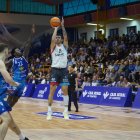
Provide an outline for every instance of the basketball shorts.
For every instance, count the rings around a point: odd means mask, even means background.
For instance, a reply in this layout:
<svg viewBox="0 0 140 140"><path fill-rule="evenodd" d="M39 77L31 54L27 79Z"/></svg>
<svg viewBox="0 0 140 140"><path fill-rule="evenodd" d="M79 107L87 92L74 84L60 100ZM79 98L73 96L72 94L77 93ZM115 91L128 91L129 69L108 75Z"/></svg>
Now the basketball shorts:
<svg viewBox="0 0 140 140"><path fill-rule="evenodd" d="M21 97L24 89L26 85L25 81L24 83L23 81L22 84L21 82L19 86L8 86L7 91L7 92L10 96L14 96Z"/></svg>
<svg viewBox="0 0 140 140"><path fill-rule="evenodd" d="M8 94L7 96L6 91L4 92L0 95L0 115L5 112L8 112L12 110L12 109L8 103L7 100Z"/></svg>
<svg viewBox="0 0 140 140"><path fill-rule="evenodd" d="M68 86L69 85L68 78L68 73L67 68L52 68L51 71L50 84L53 85Z"/></svg>

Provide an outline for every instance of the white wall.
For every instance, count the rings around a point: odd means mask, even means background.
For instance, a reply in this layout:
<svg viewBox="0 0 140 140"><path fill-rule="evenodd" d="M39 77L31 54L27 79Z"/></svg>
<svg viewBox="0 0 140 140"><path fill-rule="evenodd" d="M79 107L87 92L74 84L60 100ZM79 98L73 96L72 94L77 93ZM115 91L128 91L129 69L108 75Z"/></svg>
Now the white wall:
<svg viewBox="0 0 140 140"><path fill-rule="evenodd" d="M106 37L110 36L109 35L109 30L115 28L119 28L119 33L120 35L125 34L127 34L127 27L130 26L135 26L137 27L137 31L140 31L140 20L134 20L132 21L123 21L119 23L113 23L107 24L106 29ZM95 36L94 33L96 30L96 26L87 25L84 27L79 27L78 30L79 36L80 38L80 34L83 33L87 32L87 38L89 41L90 37L94 37Z"/></svg>
<svg viewBox="0 0 140 140"><path fill-rule="evenodd" d="M79 39L80 37L81 32L82 33L86 33L87 31L87 40L90 40L91 37L95 38L93 37L95 37L94 32L94 31L98 30L96 28L96 26L88 25L84 25L86 26L80 27L78 29Z"/></svg>
<svg viewBox="0 0 140 140"><path fill-rule="evenodd" d="M107 30L106 35L108 38L109 34L109 29L118 28L119 28L119 33L120 35L125 34L127 34L127 27L130 26L136 26L137 27L137 31L140 31L140 20L135 20L131 21L126 21L118 23L114 23L110 24L107 25Z"/></svg>

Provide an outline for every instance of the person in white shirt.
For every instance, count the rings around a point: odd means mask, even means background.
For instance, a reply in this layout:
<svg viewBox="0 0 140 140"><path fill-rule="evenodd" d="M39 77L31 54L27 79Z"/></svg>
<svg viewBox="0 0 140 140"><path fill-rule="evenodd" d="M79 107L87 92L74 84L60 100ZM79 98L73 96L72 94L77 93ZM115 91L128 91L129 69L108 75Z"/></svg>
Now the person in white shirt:
<svg viewBox="0 0 140 140"><path fill-rule="evenodd" d="M91 81L90 77L84 77L84 80L82 84L82 88L83 90L85 86L91 86Z"/></svg>
<svg viewBox="0 0 140 140"><path fill-rule="evenodd" d="M117 87L123 87L124 76L122 75L120 75L120 79L119 80L116 84Z"/></svg>
<svg viewBox="0 0 140 140"><path fill-rule="evenodd" d="M97 75L93 75L92 81L91 85L94 86L98 86L99 84Z"/></svg>
<svg viewBox="0 0 140 140"><path fill-rule="evenodd" d="M54 30L51 42L51 54L52 60L51 69L50 86L50 93L48 99L48 107L47 120L51 120L52 118L52 108L51 108L53 100L53 97L57 86L60 85L63 93L64 106L64 110L63 115L64 115L64 119L69 119L68 110L68 104L69 100L68 93L68 84L69 86L68 77L67 62L68 62L67 58L68 54L67 55L68 43L68 39L66 31L64 25L64 19L62 18L61 24L63 35L63 39L62 36L57 34L58 30L58 27L54 27Z"/></svg>
<svg viewBox="0 0 140 140"><path fill-rule="evenodd" d="M132 86L130 82L129 83L128 78L125 77L122 84L122 87L131 87Z"/></svg>

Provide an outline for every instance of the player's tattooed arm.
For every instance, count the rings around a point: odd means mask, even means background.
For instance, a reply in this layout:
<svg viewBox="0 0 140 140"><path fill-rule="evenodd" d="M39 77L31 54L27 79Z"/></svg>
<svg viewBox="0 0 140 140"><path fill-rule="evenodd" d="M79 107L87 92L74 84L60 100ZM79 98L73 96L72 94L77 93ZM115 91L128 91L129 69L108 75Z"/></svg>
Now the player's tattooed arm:
<svg viewBox="0 0 140 140"><path fill-rule="evenodd" d="M50 48L51 50L51 54L54 49L55 45L55 41L57 33L59 27L54 27L54 31L52 36Z"/></svg>
<svg viewBox="0 0 140 140"><path fill-rule="evenodd" d="M64 45L67 49L68 47L68 39L66 30L64 24L64 20L62 16L62 18L61 24L63 35L64 41Z"/></svg>

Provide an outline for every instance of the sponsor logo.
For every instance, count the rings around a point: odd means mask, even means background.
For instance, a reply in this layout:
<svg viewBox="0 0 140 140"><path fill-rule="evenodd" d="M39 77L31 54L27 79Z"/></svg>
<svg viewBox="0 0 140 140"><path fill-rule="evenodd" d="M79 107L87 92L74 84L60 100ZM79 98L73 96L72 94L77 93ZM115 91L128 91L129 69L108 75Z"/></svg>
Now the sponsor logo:
<svg viewBox="0 0 140 140"><path fill-rule="evenodd" d="M46 86L44 90L40 90L37 97L42 98L43 98L44 95L47 90L47 88Z"/></svg>
<svg viewBox="0 0 140 140"><path fill-rule="evenodd" d="M73 114L69 114L69 118L73 120L83 120L96 119L96 117L90 116L81 115ZM63 113L61 112L53 112L52 116L56 117L57 118L63 118ZM37 114L45 116L47 115L47 112L41 112L37 113Z"/></svg>
<svg viewBox="0 0 140 140"><path fill-rule="evenodd" d="M84 92L83 90L83 97L94 98L98 98L96 97L101 96L101 92L99 91L89 91L85 90Z"/></svg>
<svg viewBox="0 0 140 140"><path fill-rule="evenodd" d="M107 91L103 93L103 95L104 99L108 99L106 98L116 100L121 100L121 98L125 98L126 97L125 93L121 93L117 92L119 93L114 92L110 92L110 93Z"/></svg>
<svg viewBox="0 0 140 140"><path fill-rule="evenodd" d="M55 53L55 56L64 56L64 53L58 53L60 54Z"/></svg>
<svg viewBox="0 0 140 140"><path fill-rule="evenodd" d="M55 82L57 80L54 78L50 78L52 79L50 80Z"/></svg>
<svg viewBox="0 0 140 140"><path fill-rule="evenodd" d="M26 88L24 88L22 96L25 96L27 90L27 86L24 87Z"/></svg>
<svg viewBox="0 0 140 140"><path fill-rule="evenodd" d="M86 91L87 90L83 91L83 97L84 97L89 93Z"/></svg>
<svg viewBox="0 0 140 140"><path fill-rule="evenodd" d="M105 99L109 96L109 92L107 92L103 93L104 100Z"/></svg>
<svg viewBox="0 0 140 140"><path fill-rule="evenodd" d="M57 97L63 97L63 93L61 89L60 89L57 94Z"/></svg>
<svg viewBox="0 0 140 140"><path fill-rule="evenodd" d="M19 69L21 70L19 71L23 71L24 69L25 68L21 66Z"/></svg>

